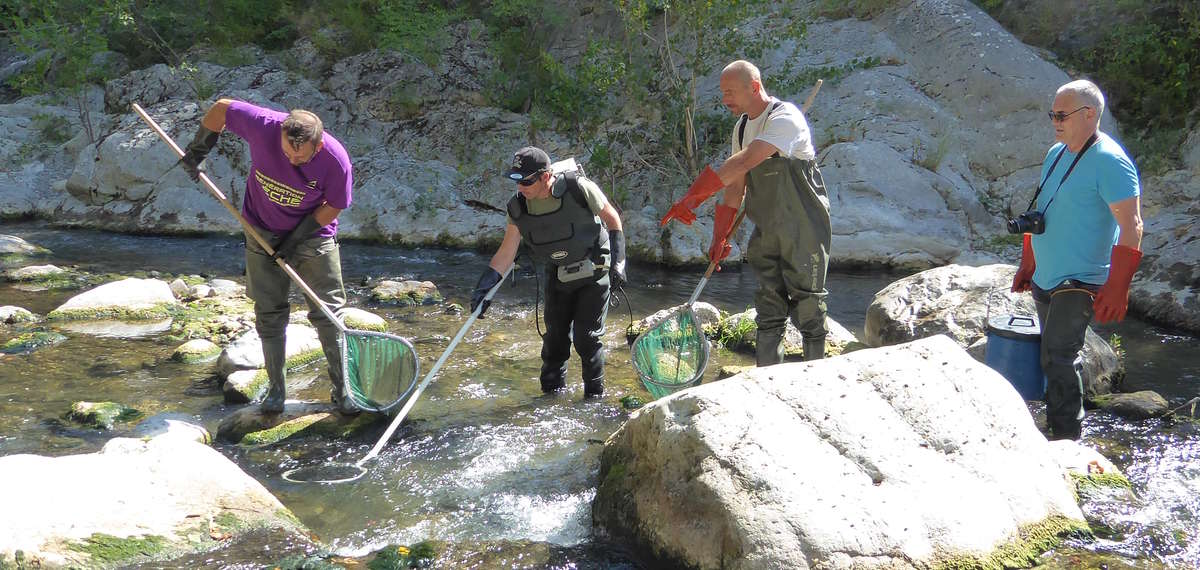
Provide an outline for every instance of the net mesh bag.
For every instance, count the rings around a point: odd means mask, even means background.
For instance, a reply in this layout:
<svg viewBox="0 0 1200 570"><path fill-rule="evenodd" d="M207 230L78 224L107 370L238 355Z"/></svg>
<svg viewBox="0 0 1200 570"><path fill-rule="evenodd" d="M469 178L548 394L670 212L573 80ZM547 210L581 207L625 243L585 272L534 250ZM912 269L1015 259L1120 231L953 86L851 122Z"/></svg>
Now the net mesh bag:
<svg viewBox="0 0 1200 570"><path fill-rule="evenodd" d="M690 304L673 311L638 336L631 348L634 367L639 377L647 389L656 399L674 392L700 383L708 360L709 343Z"/></svg>
<svg viewBox="0 0 1200 570"><path fill-rule="evenodd" d="M376 412L386 411L407 397L414 389L419 371L419 363L414 349L406 339L394 335L364 331L348 331L344 336L343 354L347 397L360 409Z"/></svg>

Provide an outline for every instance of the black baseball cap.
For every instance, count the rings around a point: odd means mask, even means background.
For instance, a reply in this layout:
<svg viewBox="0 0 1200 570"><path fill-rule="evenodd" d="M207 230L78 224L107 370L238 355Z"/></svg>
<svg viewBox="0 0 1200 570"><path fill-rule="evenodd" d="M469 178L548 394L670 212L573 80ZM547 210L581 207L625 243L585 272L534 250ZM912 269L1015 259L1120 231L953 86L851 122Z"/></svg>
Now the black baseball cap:
<svg viewBox="0 0 1200 570"><path fill-rule="evenodd" d="M520 149L514 153L512 163L510 168L505 175L512 180L522 180L540 172L547 170L550 165L550 159L547 153L539 148L531 146L527 146Z"/></svg>

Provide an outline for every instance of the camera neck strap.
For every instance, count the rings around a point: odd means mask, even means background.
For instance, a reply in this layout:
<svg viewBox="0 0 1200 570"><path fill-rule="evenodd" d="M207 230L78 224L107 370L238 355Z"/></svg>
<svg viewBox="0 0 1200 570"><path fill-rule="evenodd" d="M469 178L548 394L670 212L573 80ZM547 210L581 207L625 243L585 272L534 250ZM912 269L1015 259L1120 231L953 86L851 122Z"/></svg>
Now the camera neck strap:
<svg viewBox="0 0 1200 570"><path fill-rule="evenodd" d="M1054 196L1051 197L1042 213L1045 213L1045 211L1056 196L1058 191L1071 173L1079 161L1086 152L1097 140L1097 134L1093 133L1091 137L1089 137L1064 174L1056 188ZM1041 192L1045 183L1047 182L1063 155L1068 150L1065 144L1056 157L1043 180L1037 188L1026 210L1030 211L1034 209L1037 199Z"/></svg>

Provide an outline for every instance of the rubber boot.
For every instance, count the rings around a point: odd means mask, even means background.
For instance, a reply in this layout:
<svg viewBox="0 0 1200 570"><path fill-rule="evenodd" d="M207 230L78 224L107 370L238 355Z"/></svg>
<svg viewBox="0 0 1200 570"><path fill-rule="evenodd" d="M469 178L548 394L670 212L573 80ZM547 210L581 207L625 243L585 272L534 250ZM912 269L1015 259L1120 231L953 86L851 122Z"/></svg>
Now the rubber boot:
<svg viewBox="0 0 1200 570"><path fill-rule="evenodd" d="M599 376L599 377L587 380L584 380L584 398L602 397L604 393L604 375Z"/></svg>
<svg viewBox="0 0 1200 570"><path fill-rule="evenodd" d="M263 413L275 414L283 411L286 394L285 380L286 376L285 368L286 356L286 337L274 337L276 338L261 339L265 367L269 381L268 391L261 403L260 408Z"/></svg>
<svg viewBox="0 0 1200 570"><path fill-rule="evenodd" d="M772 331L768 331L758 330L756 334L756 363L758 367L768 366L781 363L784 357L783 334L783 329Z"/></svg>
<svg viewBox="0 0 1200 570"><path fill-rule="evenodd" d="M806 361L818 360L824 358L826 343L825 337L815 338L805 337L802 342L803 350L803 359Z"/></svg>
<svg viewBox="0 0 1200 570"><path fill-rule="evenodd" d="M326 359L329 378L331 383L330 400L339 414L344 415L357 415L362 412L350 399L345 397L345 384L341 356L341 348L339 342L340 331L332 326L317 328L319 339Z"/></svg>
<svg viewBox="0 0 1200 570"><path fill-rule="evenodd" d="M550 393L562 390L565 386L566 364L554 366L544 362L540 377L540 382L543 393Z"/></svg>

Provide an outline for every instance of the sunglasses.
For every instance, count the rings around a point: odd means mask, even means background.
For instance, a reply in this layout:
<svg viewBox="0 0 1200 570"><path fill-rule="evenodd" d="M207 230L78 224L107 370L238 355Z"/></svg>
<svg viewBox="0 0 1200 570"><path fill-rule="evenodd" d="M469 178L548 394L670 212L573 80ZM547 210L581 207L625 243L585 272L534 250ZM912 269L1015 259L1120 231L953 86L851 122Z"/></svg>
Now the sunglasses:
<svg viewBox="0 0 1200 570"><path fill-rule="evenodd" d="M540 179L542 171L539 171L525 178L516 180L517 184L524 187L532 186L534 184Z"/></svg>
<svg viewBox="0 0 1200 570"><path fill-rule="evenodd" d="M1082 106L1068 113L1060 112L1048 112L1048 115L1052 122L1063 122L1069 117L1075 113L1081 110L1086 109L1091 107L1088 106Z"/></svg>

